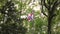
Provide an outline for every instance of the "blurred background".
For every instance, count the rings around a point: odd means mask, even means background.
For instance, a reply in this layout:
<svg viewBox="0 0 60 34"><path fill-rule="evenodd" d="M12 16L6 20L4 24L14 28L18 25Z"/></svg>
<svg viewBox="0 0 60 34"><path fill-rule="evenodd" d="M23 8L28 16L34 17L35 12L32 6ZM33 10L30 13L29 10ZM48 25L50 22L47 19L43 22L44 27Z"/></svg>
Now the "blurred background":
<svg viewBox="0 0 60 34"><path fill-rule="evenodd" d="M0 0L0 34L60 34L60 0Z"/></svg>

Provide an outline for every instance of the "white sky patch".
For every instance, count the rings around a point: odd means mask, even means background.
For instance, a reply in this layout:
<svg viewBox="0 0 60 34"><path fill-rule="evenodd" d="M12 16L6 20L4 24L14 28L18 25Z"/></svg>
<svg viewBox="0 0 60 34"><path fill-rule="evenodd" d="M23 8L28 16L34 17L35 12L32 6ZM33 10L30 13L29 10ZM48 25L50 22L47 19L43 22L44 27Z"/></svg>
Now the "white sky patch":
<svg viewBox="0 0 60 34"><path fill-rule="evenodd" d="M18 10L18 4L17 4L15 6Z"/></svg>
<svg viewBox="0 0 60 34"><path fill-rule="evenodd" d="M26 10L22 10L21 14L22 12L22 14L26 13Z"/></svg>
<svg viewBox="0 0 60 34"><path fill-rule="evenodd" d="M12 0L7 0L10 1Z"/></svg>
<svg viewBox="0 0 60 34"><path fill-rule="evenodd" d="M31 3L28 5L31 6L33 4Z"/></svg>
<svg viewBox="0 0 60 34"><path fill-rule="evenodd" d="M21 18L25 18L24 19L28 17L26 15L22 15Z"/></svg>
<svg viewBox="0 0 60 34"><path fill-rule="evenodd" d="M1 25L3 22L4 21L1 21Z"/></svg>
<svg viewBox="0 0 60 34"><path fill-rule="evenodd" d="M57 9L58 11L60 8L59 6Z"/></svg>
<svg viewBox="0 0 60 34"><path fill-rule="evenodd" d="M44 30L43 33L46 33Z"/></svg>
<svg viewBox="0 0 60 34"><path fill-rule="evenodd" d="M32 2L29 4L30 8L34 8L32 9L36 11L39 10L40 10L41 6L42 5L39 5L37 0L34 1L36 2ZM38 6L35 6L36 5Z"/></svg>
<svg viewBox="0 0 60 34"><path fill-rule="evenodd" d="M39 14L42 16L40 17L44 17L43 13Z"/></svg>
<svg viewBox="0 0 60 34"><path fill-rule="evenodd" d="M60 25L60 21L58 25L59 27Z"/></svg>
<svg viewBox="0 0 60 34"><path fill-rule="evenodd" d="M8 13L8 11L4 11L7 13Z"/></svg>
<svg viewBox="0 0 60 34"><path fill-rule="evenodd" d="M37 6L36 6L32 9L36 11L39 10L40 10L41 6L39 5Z"/></svg>

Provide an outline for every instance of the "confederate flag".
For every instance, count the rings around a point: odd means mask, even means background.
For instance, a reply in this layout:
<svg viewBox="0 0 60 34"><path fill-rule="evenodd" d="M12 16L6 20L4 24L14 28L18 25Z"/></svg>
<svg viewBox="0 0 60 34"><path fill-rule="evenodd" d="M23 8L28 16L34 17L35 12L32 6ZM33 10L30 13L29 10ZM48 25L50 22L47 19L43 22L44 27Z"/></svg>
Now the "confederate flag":
<svg viewBox="0 0 60 34"><path fill-rule="evenodd" d="M33 19L33 13L27 15L29 16L27 17L28 21L32 21Z"/></svg>

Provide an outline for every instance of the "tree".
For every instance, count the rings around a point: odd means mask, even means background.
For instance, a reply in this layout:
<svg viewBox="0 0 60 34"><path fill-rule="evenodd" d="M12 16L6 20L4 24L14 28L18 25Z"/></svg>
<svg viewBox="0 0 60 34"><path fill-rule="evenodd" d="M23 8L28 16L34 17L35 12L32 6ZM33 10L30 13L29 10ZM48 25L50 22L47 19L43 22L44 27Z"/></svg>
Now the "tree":
<svg viewBox="0 0 60 34"><path fill-rule="evenodd" d="M1 28L0 28L0 34L25 34L26 33L26 28L25 27L23 27L22 23L23 22L22 19L20 17L18 17L19 14L17 14L17 10L15 9L15 7L14 7L14 3L12 2L12 0L6 2L5 5L2 7L2 9L0 9L0 13L3 14L3 18L1 19L1 22L4 22L2 24L0 23L0 26ZM2 20L3 19L3 20Z"/></svg>
<svg viewBox="0 0 60 34"><path fill-rule="evenodd" d="M42 8L42 12L48 19L48 33L46 34L51 34L51 29L53 17L55 17L56 16L55 11L58 6L59 4L60 6L60 0L41 0ZM45 6L45 8L49 11L47 12L48 14L47 16L43 11L43 6Z"/></svg>

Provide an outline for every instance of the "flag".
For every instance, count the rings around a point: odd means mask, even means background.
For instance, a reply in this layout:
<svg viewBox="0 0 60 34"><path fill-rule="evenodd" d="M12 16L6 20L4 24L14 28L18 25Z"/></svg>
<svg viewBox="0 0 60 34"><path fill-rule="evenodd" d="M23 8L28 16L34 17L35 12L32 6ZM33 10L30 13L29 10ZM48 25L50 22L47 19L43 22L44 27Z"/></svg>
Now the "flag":
<svg viewBox="0 0 60 34"><path fill-rule="evenodd" d="M28 18L27 16L28 21L32 21L34 16L33 13L28 14Z"/></svg>

